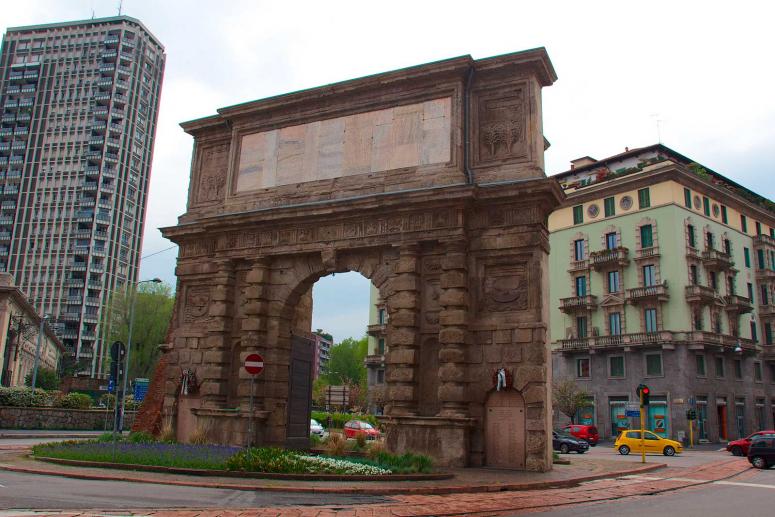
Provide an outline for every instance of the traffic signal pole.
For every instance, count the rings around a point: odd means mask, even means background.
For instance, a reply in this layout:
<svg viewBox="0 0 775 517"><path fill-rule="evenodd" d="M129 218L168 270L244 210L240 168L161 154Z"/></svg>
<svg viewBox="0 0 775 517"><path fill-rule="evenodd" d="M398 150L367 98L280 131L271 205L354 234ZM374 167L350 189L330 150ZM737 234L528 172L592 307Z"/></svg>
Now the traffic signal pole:
<svg viewBox="0 0 775 517"><path fill-rule="evenodd" d="M646 463L645 454L645 443L644 408L644 394L642 389L639 390L640 404L640 417L641 447L642 463Z"/></svg>

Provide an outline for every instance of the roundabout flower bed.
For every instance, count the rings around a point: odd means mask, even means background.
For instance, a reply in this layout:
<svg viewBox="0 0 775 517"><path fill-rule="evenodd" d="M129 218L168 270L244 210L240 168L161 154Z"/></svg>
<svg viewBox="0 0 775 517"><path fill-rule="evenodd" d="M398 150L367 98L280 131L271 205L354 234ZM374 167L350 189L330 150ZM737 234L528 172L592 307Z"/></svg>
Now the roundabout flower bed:
<svg viewBox="0 0 775 517"><path fill-rule="evenodd" d="M73 465L168 472L202 475L262 477L281 477L289 479L304 479L310 476L322 479L351 476L360 479L392 477L417 478L437 477L441 475L432 473L432 462L427 456L410 454L397 455L381 451L370 457L355 457L315 455L306 452L272 448L243 448L213 445L198 445L154 442L146 443L118 442L115 447L111 442L90 441L86 442L60 442L40 444L33 447L33 455L36 459Z"/></svg>

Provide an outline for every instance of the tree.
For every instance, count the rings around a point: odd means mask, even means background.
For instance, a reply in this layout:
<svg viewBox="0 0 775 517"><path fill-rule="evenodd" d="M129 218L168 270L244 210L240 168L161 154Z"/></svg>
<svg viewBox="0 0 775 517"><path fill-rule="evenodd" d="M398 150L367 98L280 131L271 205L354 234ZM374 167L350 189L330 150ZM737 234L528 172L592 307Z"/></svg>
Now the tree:
<svg viewBox="0 0 775 517"><path fill-rule="evenodd" d="M554 382L553 389L553 402L559 411L570 418L571 424L575 424L575 418L578 410L583 408L589 405L590 394L581 388L572 379L562 379Z"/></svg>
<svg viewBox="0 0 775 517"><path fill-rule="evenodd" d="M366 378L366 370L364 362L367 353L368 343L367 337L365 336L358 340L351 338L347 338L331 347L329 360L326 366L326 373L322 375L330 385L358 385L365 384Z"/></svg>
<svg viewBox="0 0 775 517"><path fill-rule="evenodd" d="M174 303L174 297L171 286L165 283L148 283L140 283L137 287L129 371L130 378L147 378L151 376L159 355L157 345L162 344L165 339ZM108 326L110 338L105 346L109 347L116 339L127 344L131 304L132 300L129 292L113 292L110 302L110 308L104 324Z"/></svg>
<svg viewBox="0 0 775 517"><path fill-rule="evenodd" d="M49 391L59 389L60 379L56 371L45 367L39 367L37 372L36 383L36 387ZM25 385L30 386L32 385L32 381L33 371L29 371L25 377Z"/></svg>

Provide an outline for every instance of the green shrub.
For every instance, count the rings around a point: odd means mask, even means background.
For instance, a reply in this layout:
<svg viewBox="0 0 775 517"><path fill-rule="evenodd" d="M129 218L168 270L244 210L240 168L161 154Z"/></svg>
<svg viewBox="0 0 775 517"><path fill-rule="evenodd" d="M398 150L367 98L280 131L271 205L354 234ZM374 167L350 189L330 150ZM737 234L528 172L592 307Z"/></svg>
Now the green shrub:
<svg viewBox="0 0 775 517"><path fill-rule="evenodd" d="M310 437L310 447L313 448L317 448L321 446L322 442L322 441L321 437L315 434L311 434Z"/></svg>
<svg viewBox="0 0 775 517"><path fill-rule="evenodd" d="M365 448L367 441L367 439L365 433L358 433L356 436L356 444L358 449L361 450Z"/></svg>
<svg viewBox="0 0 775 517"><path fill-rule="evenodd" d="M71 409L88 409L92 406L93 400L89 395L83 393L71 392L64 396L59 400L57 402L57 407Z"/></svg>
<svg viewBox="0 0 775 517"><path fill-rule="evenodd" d="M330 427L339 429L343 428L345 423L353 419L365 421L377 427L379 423L377 419L374 415L362 414L356 414L333 412L313 411L311 417L319 422L325 427L329 427L328 419L330 415L331 421Z"/></svg>
<svg viewBox="0 0 775 517"><path fill-rule="evenodd" d="M99 400L99 404L109 409L113 409L115 402L116 396L111 393L107 393L100 396ZM135 401L133 395L127 395L124 402L125 410L129 411L133 411L138 409L141 404L140 402Z"/></svg>
<svg viewBox="0 0 775 517"><path fill-rule="evenodd" d="M307 467L305 463L299 460L297 455L291 451L277 448L253 448L241 450L226 460L226 468L230 470L256 472L290 473L302 473L307 472Z"/></svg>
<svg viewBox="0 0 775 517"><path fill-rule="evenodd" d="M113 433L111 432L106 432L101 434L96 438L96 442L99 443L112 442L113 440ZM121 438L119 435L118 439L120 442Z"/></svg>
<svg viewBox="0 0 775 517"><path fill-rule="evenodd" d="M39 367L37 372L36 381L36 388L40 388L49 391L56 390L59 388L60 378L55 370L43 367ZM25 377L25 386L31 386L33 373L31 370Z"/></svg>
<svg viewBox="0 0 775 517"><path fill-rule="evenodd" d="M128 436L128 442L138 444L141 443L152 443L157 441L155 437L151 434L143 431L136 432L131 432Z"/></svg>
<svg viewBox="0 0 775 517"><path fill-rule="evenodd" d="M28 387L0 387L0 406L25 407L42 407L51 405L51 396L42 389L38 388L34 390Z"/></svg>
<svg viewBox="0 0 775 517"><path fill-rule="evenodd" d="M420 454L406 453L399 455L384 451L373 454L373 459L369 462L377 466L389 469L394 473L413 473L417 472L424 473L428 473L432 471L433 465L432 459L428 456Z"/></svg>

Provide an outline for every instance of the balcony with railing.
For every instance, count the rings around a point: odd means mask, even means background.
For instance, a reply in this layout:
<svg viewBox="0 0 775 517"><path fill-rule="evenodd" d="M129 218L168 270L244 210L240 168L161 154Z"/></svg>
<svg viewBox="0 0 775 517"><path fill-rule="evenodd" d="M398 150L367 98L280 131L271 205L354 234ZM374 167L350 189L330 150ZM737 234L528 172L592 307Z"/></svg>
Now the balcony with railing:
<svg viewBox="0 0 775 517"><path fill-rule="evenodd" d="M742 352L755 352L757 348L756 343L752 340L739 337L700 330L696 330L687 333L685 338L687 343L691 349L703 349L707 348L718 349L733 351L739 346Z"/></svg>
<svg viewBox="0 0 775 517"><path fill-rule="evenodd" d="M590 265L594 270L598 270L613 267L624 267L628 265L629 261L629 249L625 247L614 248L592 252L591 251L589 261Z"/></svg>
<svg viewBox="0 0 775 517"><path fill-rule="evenodd" d="M567 271L571 273L589 270L589 259L583 259L581 260L572 260Z"/></svg>
<svg viewBox="0 0 775 517"><path fill-rule="evenodd" d="M602 336L572 337L558 341L560 351L564 353L572 353L580 351L631 348L652 348L665 346L669 346L680 341L681 334L670 331L659 331L655 332L644 332Z"/></svg>
<svg viewBox="0 0 775 517"><path fill-rule="evenodd" d="M775 316L775 304L771 303L766 304L759 304L759 313L760 317L765 318L770 318ZM749 312L751 311L746 311Z"/></svg>
<svg viewBox="0 0 775 517"><path fill-rule="evenodd" d="M650 286L645 286L628 289L626 291L626 300L634 305L645 301L658 302L667 302L669 298L667 283L663 281L663 283Z"/></svg>
<svg viewBox="0 0 775 517"><path fill-rule="evenodd" d="M371 355L367 355L364 360L364 364L367 368L372 367L384 367L385 363L385 356L378 354Z"/></svg>
<svg viewBox="0 0 775 517"><path fill-rule="evenodd" d="M712 249L708 249L703 251L701 256L703 264L707 269L721 271L733 268L734 263L730 255L722 251Z"/></svg>
<svg viewBox="0 0 775 517"><path fill-rule="evenodd" d="M753 311L753 304L749 298L731 294L733 295L725 295L723 299L725 303L725 310L738 313L749 313Z"/></svg>
<svg viewBox="0 0 775 517"><path fill-rule="evenodd" d="M585 295L583 296L577 296L564 298L560 299L560 311L567 313L573 313L581 311L587 311L594 310L597 306L597 297L593 295Z"/></svg>
<svg viewBox="0 0 775 517"><path fill-rule="evenodd" d="M387 328L387 324L371 324L367 326L367 334L374 336L382 336L386 334Z"/></svg>
<svg viewBox="0 0 775 517"><path fill-rule="evenodd" d="M769 235L765 234L760 234L755 236L753 240L754 246L765 247L775 247L775 239Z"/></svg>
<svg viewBox="0 0 775 517"><path fill-rule="evenodd" d="M685 293L686 301L690 303L708 304L712 304L716 303L718 299L718 295L714 289L708 286L696 285L688 285L685 289Z"/></svg>

